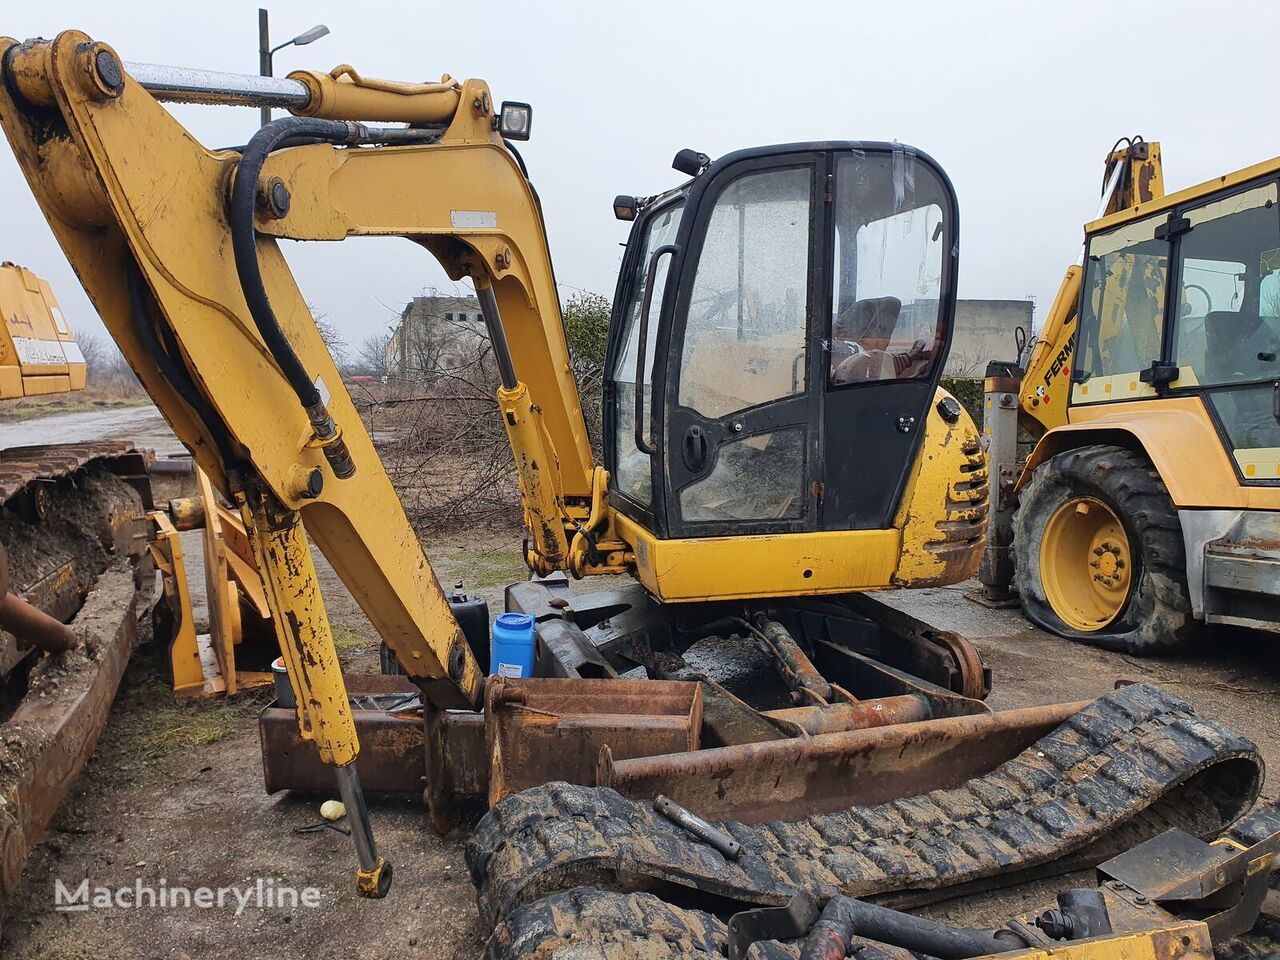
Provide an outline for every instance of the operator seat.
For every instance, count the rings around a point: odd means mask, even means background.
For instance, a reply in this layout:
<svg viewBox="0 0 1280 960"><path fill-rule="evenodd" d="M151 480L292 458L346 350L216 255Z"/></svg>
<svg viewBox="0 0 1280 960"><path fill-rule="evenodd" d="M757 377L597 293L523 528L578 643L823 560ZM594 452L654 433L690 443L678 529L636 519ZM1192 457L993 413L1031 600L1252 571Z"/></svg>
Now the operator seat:
<svg viewBox="0 0 1280 960"><path fill-rule="evenodd" d="M861 299L837 315L833 322L833 334L830 355L830 379L833 384L881 381L915 376L922 370L930 355L928 342L917 341L906 351L889 352L901 312L901 302L896 296Z"/></svg>

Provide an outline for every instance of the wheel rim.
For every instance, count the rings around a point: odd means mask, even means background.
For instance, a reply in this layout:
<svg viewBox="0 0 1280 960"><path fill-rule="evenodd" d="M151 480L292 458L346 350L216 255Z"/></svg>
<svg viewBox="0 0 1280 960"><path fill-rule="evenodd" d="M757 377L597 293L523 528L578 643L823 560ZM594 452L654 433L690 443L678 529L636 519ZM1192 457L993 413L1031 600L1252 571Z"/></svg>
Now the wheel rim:
<svg viewBox="0 0 1280 960"><path fill-rule="evenodd" d="M1083 632L1095 632L1109 625L1122 611L1128 599L1132 583L1133 567L1132 552L1128 537L1117 515L1108 505L1093 497L1072 497L1056 509L1046 527L1040 554L1040 568L1047 599L1056 614L1072 629Z"/></svg>

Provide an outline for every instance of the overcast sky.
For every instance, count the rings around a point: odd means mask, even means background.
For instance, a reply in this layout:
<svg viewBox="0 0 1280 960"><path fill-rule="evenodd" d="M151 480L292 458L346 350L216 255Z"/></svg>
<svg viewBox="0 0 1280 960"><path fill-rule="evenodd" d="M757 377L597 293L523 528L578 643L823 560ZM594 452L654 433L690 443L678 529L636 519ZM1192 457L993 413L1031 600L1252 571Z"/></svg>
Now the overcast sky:
<svg viewBox="0 0 1280 960"><path fill-rule="evenodd" d="M679 182L669 160L683 146L718 155L745 146L813 139L894 139L915 145L937 158L955 182L961 208L961 297L1036 298L1039 322L1096 206L1104 154L1117 138L1136 133L1162 142L1168 188L1181 188L1280 153L1275 124L1267 120L1280 25L1280 3L1008 2L724 2L430 3L419 0L271 0L273 43L323 21L333 33L310 46L278 52L275 72L351 63L366 75L402 80L478 77L488 80L496 99L526 100L534 105L533 140L522 149L542 198L562 297L579 287L612 296L625 226L611 216L616 193L651 194ZM166 3L149 0L10 2L0 28L21 39L76 28L111 44L126 59L256 73L257 2ZM305 296L353 343L385 327L409 298L430 286L452 286L428 253L404 240L360 238L340 244L283 244ZM77 329L101 331L100 323L63 257L8 150L0 147L0 258L22 263L49 279ZM209 147L244 142L257 126L256 109L177 107L179 118Z"/></svg>

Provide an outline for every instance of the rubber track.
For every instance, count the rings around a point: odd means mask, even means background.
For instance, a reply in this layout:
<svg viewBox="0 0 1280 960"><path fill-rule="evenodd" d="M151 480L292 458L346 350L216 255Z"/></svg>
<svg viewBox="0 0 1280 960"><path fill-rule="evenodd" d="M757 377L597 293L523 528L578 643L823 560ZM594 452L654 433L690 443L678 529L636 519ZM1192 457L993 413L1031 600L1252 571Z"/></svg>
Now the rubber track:
<svg viewBox="0 0 1280 960"><path fill-rule="evenodd" d="M679 909L650 893L625 894L580 886L519 907L499 924L488 946L485 960L553 960L557 957L600 957L623 960L723 960L727 939L726 922L704 911ZM1262 917L1252 931L1215 948L1219 960L1259 960L1280 958L1280 920ZM1254 811L1227 833L1238 842L1251 845L1280 830L1280 802ZM772 941L756 944L751 955L757 960L797 960L799 952L798 944ZM1273 877L1273 885L1280 884L1280 872Z"/></svg>
<svg viewBox="0 0 1280 960"><path fill-rule="evenodd" d="M742 858L732 863L653 813L650 805L629 800L612 790L555 783L508 797L486 815L467 844L466 855L483 922L491 929L513 909L577 886L685 889L685 900L707 893L745 903L785 903L797 889L823 900L836 893L900 904L956 895L968 886L999 877L1001 883L1095 863L1175 825L1199 836L1217 836L1254 804L1263 774L1256 746L1222 726L1196 716L1189 705L1155 686L1133 684L1096 701L1036 744L987 775L952 790L787 823L719 824L744 846ZM494 941L524 942L522 931L509 926Z"/></svg>

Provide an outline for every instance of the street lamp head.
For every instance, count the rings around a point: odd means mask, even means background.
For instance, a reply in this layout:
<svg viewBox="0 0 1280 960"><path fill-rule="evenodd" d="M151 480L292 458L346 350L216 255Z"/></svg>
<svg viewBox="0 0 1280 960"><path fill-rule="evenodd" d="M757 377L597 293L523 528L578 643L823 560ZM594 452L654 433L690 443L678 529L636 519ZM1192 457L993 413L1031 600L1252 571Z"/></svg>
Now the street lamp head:
<svg viewBox="0 0 1280 960"><path fill-rule="evenodd" d="M317 40L330 33L329 28L323 24L319 24L293 38L291 43L297 45L307 45Z"/></svg>

